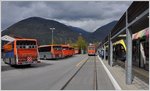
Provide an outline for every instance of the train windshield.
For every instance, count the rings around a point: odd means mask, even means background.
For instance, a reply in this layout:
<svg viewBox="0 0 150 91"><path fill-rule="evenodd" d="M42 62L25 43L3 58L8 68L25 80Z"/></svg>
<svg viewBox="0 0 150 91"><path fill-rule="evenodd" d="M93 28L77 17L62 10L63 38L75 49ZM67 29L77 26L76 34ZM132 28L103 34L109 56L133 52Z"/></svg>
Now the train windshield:
<svg viewBox="0 0 150 91"><path fill-rule="evenodd" d="M53 46L54 50L62 50L62 47L60 46Z"/></svg>
<svg viewBox="0 0 150 91"><path fill-rule="evenodd" d="M15 43L17 44L17 48L20 49L24 49L37 48L36 43L36 41L32 41L24 40L19 40Z"/></svg>
<svg viewBox="0 0 150 91"><path fill-rule="evenodd" d="M95 50L95 48L93 47L89 47L89 50Z"/></svg>

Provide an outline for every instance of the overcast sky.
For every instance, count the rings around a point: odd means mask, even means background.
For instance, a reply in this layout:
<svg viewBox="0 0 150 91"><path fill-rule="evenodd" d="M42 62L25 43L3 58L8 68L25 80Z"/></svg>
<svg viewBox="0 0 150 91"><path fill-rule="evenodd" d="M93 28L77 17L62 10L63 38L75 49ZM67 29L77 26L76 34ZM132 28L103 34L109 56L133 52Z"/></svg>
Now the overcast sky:
<svg viewBox="0 0 150 91"><path fill-rule="evenodd" d="M7 28L13 24L19 21L27 18L36 16L39 17L56 20L67 25L69 25L81 28L86 30L90 32L94 31L101 26L102 26L114 20L119 20L120 18L130 5L131 5L132 1L89 1L46 1L42 2L36 1L2 1L1 5L1 16L2 30L6 29Z"/></svg>

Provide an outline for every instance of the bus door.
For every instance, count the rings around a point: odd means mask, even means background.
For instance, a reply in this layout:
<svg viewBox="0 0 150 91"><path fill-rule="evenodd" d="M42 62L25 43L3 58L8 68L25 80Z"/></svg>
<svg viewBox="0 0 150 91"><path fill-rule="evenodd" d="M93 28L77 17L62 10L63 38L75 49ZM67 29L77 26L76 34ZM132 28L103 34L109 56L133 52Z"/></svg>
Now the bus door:
<svg viewBox="0 0 150 91"><path fill-rule="evenodd" d="M62 47L60 46L53 46L53 54L54 58L62 58Z"/></svg>

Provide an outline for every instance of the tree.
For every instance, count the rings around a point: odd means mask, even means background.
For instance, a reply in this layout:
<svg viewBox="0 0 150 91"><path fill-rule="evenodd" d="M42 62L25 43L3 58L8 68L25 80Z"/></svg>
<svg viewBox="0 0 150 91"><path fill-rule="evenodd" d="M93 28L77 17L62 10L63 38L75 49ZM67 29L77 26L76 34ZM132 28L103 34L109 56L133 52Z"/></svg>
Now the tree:
<svg viewBox="0 0 150 91"><path fill-rule="evenodd" d="M86 50L87 46L87 44L85 40L84 40L82 36L79 36L77 42L77 44L80 50Z"/></svg>

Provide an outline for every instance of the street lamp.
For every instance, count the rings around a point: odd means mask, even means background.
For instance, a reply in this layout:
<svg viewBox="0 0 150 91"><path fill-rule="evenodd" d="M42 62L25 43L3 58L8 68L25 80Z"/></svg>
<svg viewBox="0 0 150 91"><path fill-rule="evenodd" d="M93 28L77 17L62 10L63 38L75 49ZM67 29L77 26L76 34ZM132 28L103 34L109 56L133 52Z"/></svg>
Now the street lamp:
<svg viewBox="0 0 150 91"><path fill-rule="evenodd" d="M51 31L52 29L52 46L53 44L53 30L55 30L55 28L50 28Z"/></svg>

